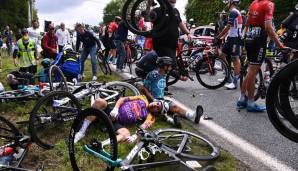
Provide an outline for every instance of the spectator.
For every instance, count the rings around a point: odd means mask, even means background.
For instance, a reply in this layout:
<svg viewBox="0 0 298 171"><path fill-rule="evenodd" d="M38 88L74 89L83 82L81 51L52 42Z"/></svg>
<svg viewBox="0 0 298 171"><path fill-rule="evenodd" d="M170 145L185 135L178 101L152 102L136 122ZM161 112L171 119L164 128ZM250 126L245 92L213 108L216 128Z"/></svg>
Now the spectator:
<svg viewBox="0 0 298 171"><path fill-rule="evenodd" d="M76 29L78 34L77 35L76 49L78 52L80 45L81 41L83 44L83 51L81 55L81 74L79 75L79 79L82 79L84 76L84 63L90 53L91 58L92 68L92 73L93 75L92 80L95 81L97 80L97 71L96 58L97 46L99 50L101 46L99 39L96 38L94 34L89 31L85 30L84 26L81 24L77 24Z"/></svg>
<svg viewBox="0 0 298 171"><path fill-rule="evenodd" d="M19 28L15 35L16 41L16 42L20 39L22 38L22 32L21 34L22 30Z"/></svg>
<svg viewBox="0 0 298 171"><path fill-rule="evenodd" d="M117 72L123 72L123 67L125 60L126 55L125 46L124 44L127 39L128 33L128 29L124 21L121 21L119 24L118 28L115 35L115 43L117 50L118 55L117 62Z"/></svg>
<svg viewBox="0 0 298 171"><path fill-rule="evenodd" d="M70 44L71 40L70 39L70 34L68 30L66 29L65 28L65 24L63 23L60 24L60 30L59 28L56 32L56 35L58 39L58 44L59 52L62 52L64 46L68 44Z"/></svg>
<svg viewBox="0 0 298 171"><path fill-rule="evenodd" d="M118 16L116 16L113 22L110 23L108 27L108 34L109 40L110 50L111 48L110 53L110 59L114 59L115 61L116 57L116 47L114 42L115 38L115 34L118 28L118 25L121 20L122 19Z"/></svg>
<svg viewBox="0 0 298 171"><path fill-rule="evenodd" d="M6 43L7 49L8 54L10 55L12 50L13 34L13 32L11 31L9 26L6 26L4 31L3 32L4 43Z"/></svg>
<svg viewBox="0 0 298 171"><path fill-rule="evenodd" d="M34 74L37 72L37 59L38 61L37 54L37 49L35 44L33 40L29 39L28 32L28 30L27 29L23 29L22 32L22 38L18 40L13 53L14 65L20 67L19 71L22 72Z"/></svg>
<svg viewBox="0 0 298 171"><path fill-rule="evenodd" d="M55 59L57 55L57 42L58 38L55 34L54 28L55 29L53 24L50 24L48 28L49 28L49 30L44 36L42 39L42 45L44 59L45 58Z"/></svg>
<svg viewBox="0 0 298 171"><path fill-rule="evenodd" d="M39 24L37 20L33 20L32 23L32 27L30 27L27 29L29 34L28 33L29 39L32 39L36 45L39 53L41 50L41 38L42 38L40 29L39 28Z"/></svg>

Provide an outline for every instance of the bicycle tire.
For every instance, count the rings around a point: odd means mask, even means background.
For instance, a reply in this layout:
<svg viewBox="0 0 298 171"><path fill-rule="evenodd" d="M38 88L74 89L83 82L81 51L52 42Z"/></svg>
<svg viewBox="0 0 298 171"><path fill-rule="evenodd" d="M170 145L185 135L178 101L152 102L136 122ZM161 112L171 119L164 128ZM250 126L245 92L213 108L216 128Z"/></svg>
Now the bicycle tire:
<svg viewBox="0 0 298 171"><path fill-rule="evenodd" d="M122 11L122 18L127 26L129 30L135 34L140 35L147 37L159 37L166 33L168 29L167 24L168 26L168 23L174 15L173 13L173 9L168 1L161 0L157 0L162 10L163 15L167 16L161 21L160 20L160 24L155 26L155 28L149 31L140 31L136 22L136 18L137 18L136 14L135 14L138 7L142 2L147 2L147 0L128 0L124 3ZM130 20L127 19L130 18Z"/></svg>
<svg viewBox="0 0 298 171"><path fill-rule="evenodd" d="M294 71L298 66L298 61L295 62L291 63L285 67L275 74L271 81L270 85L268 88L266 96L266 104L267 114L269 118L270 121L277 131L285 137L294 142L298 143L298 130L294 131L288 128L282 121L280 115L282 115L286 120L292 124L293 121L290 119L288 111L284 107L283 105L280 106L282 110L283 113L280 113L280 109L278 109L277 104L278 106L282 99L278 99L278 91L283 79L281 79L285 76L284 74L288 71L284 72L285 70L289 70L294 68Z"/></svg>
<svg viewBox="0 0 298 171"><path fill-rule="evenodd" d="M107 75L108 73L108 72L107 68L105 64L105 60L103 54L102 53L98 53L97 57L98 65L103 74Z"/></svg>
<svg viewBox="0 0 298 171"><path fill-rule="evenodd" d="M54 65L52 65L49 70L49 79L50 87L50 91L54 91L61 90L68 91L67 81L66 78L61 70L58 66ZM60 85L58 87L62 88L61 89L57 89L57 87L54 87L54 81L52 77L53 76L58 80ZM57 73L56 74L58 73L60 75L51 75L53 74ZM62 80L59 80L60 79Z"/></svg>
<svg viewBox="0 0 298 171"><path fill-rule="evenodd" d="M126 82L116 81L112 81L114 82L109 82L104 85L103 88L112 89L113 89L118 86L122 87L126 89L128 89L128 91L131 91L131 94L122 94L122 97L129 96L137 96L141 95L140 91L133 85Z"/></svg>
<svg viewBox="0 0 298 171"><path fill-rule="evenodd" d="M169 128L171 129L162 129L155 131L155 135L159 136L159 141L177 156L182 158L203 161L209 161L214 160L218 158L220 154L220 148L212 142L206 138L197 134L183 130L175 129ZM195 148L201 143L202 143L209 149L213 149L204 154L189 154L189 149ZM163 136L167 137L163 139L167 141L171 139L176 142L172 145L168 142L163 143L163 141L161 138L163 133L171 134L169 135L163 135ZM188 147L190 143L194 143L195 140L198 144L196 144L192 147ZM179 138L178 143L179 144L176 143L177 139L177 138L181 137L182 138L181 142ZM184 146L179 146L184 143ZM187 135L182 137L181 136L181 135ZM188 138L191 137L190 141ZM185 141L186 139L187 137L187 142ZM178 148L179 149L174 149L174 148Z"/></svg>
<svg viewBox="0 0 298 171"><path fill-rule="evenodd" d="M9 121L5 118L1 116L0 117L0 135L1 141L0 139L1 144L0 145L0 149L3 145L7 145L5 144L2 144L2 142L5 143L7 141L9 143L11 143L13 141L17 141L19 137L23 136L22 135L18 129L16 128L14 124ZM6 134L6 131L9 134L11 134L11 136Z"/></svg>
<svg viewBox="0 0 298 171"><path fill-rule="evenodd" d="M31 91L17 90L11 90L13 91L9 91L1 92L0 95L0 100L8 100L19 99L17 100L25 99L31 97L35 95L35 93Z"/></svg>
<svg viewBox="0 0 298 171"><path fill-rule="evenodd" d="M209 65L207 61L206 63L206 58L199 60L196 66L195 71L197 79L201 85L205 87L205 88L212 89L217 89L223 86L224 86L228 79L229 75L229 71L228 66L224 60L220 58L215 57L211 57L210 60L212 60L212 63L210 64ZM210 73L210 72L210 68L212 70L211 72L216 72L214 68L215 60L219 61L221 64L221 68L222 66L224 76L225 76L223 81L219 82L218 79L213 82L216 82L217 80L218 84L212 85L209 84L204 82L201 75L207 74L211 74L212 77L213 73ZM207 65L207 70L206 67L206 66L203 65ZM209 66L210 65L212 66Z"/></svg>
<svg viewBox="0 0 298 171"><path fill-rule="evenodd" d="M88 108L79 113L79 114L72 124L71 129L69 136L68 147L69 151L69 155L72 168L76 171L83 170L79 168L79 163L83 162L85 161L78 161L77 162L75 152L79 153L76 147L74 147L86 139L86 141L88 141L88 137L87 132L84 138L80 140L81 141L76 144L74 143L74 139L76 134L80 129L85 118L89 116L94 116L98 119L102 121L100 125L101 127L104 126L105 130L105 132L109 135L110 141L110 159L115 160L113 161L117 160L118 150L116 135L115 134L113 125L111 121L107 115L102 111L97 109L92 108ZM112 171L114 170L114 167L110 167L108 166L107 170ZM88 160L88 158L84 156L84 160ZM90 161L84 165L90 165ZM92 123L88 129L92 129L91 128ZM93 141L95 140L90 140ZM95 159L98 160L100 159Z"/></svg>
<svg viewBox="0 0 298 171"><path fill-rule="evenodd" d="M73 120L76 115L81 111L81 106L78 101L71 93L64 91L54 91L43 97L39 99L33 109L30 113L29 124L29 132L34 142L41 147L45 149L50 149L54 148L55 144L59 139L55 139L53 138L57 133L60 127L58 126L64 126L65 121L58 120L64 117L70 119L68 120ZM60 106L55 108L52 103L54 99L59 99L63 98L68 98L71 100L66 104L69 106ZM60 115L69 111L72 113L68 115L60 116ZM48 109L49 110L53 110L53 113L49 113ZM59 108L63 109L63 107L65 108L63 112ZM50 125L50 129L46 127ZM52 131L55 130L54 133L48 131ZM59 132L59 134L63 134L63 132ZM41 115L38 114L42 111ZM52 138L50 134L53 134Z"/></svg>

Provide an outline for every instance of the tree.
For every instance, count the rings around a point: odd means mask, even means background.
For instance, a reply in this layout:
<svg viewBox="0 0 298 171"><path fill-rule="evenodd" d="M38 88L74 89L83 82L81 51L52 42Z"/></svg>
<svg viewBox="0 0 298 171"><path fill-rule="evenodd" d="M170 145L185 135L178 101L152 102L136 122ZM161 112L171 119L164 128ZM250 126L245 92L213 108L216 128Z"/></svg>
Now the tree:
<svg viewBox="0 0 298 171"><path fill-rule="evenodd" d="M103 23L107 24L108 23L109 23L114 20L115 16L121 16L122 9L124 2L123 0L113 0L104 8L104 12Z"/></svg>
<svg viewBox="0 0 298 171"><path fill-rule="evenodd" d="M203 25L208 24L212 22L213 24L217 19L216 11L217 12L219 12L223 10L228 11L227 7L226 6L222 1L222 0L188 0L188 3L186 7L186 15L187 19L194 18L195 22L201 24L199 25ZM283 0L281 1L274 1L275 3L275 10L274 17L276 22L279 23L286 17L287 17L288 13L293 10L296 3L292 0ZM240 9L243 9L247 11L252 0L241 0Z"/></svg>
<svg viewBox="0 0 298 171"><path fill-rule="evenodd" d="M9 25L10 26L12 30L17 30L17 28L21 28L28 27L28 4L27 0L1 0L0 11L0 30L1 30L7 25ZM35 9L34 12L34 18L37 19L37 13Z"/></svg>

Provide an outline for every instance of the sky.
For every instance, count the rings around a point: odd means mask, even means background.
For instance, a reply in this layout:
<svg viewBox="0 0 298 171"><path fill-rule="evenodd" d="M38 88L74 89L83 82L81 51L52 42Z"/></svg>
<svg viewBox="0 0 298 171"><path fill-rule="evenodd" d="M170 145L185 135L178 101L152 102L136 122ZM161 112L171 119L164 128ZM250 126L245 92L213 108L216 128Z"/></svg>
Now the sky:
<svg viewBox="0 0 298 171"><path fill-rule="evenodd" d="M40 28L43 28L44 20L53 21L55 25L59 24L62 22L64 22L68 28L73 28L74 24L78 22L93 25L98 25L102 21L103 15L103 8L112 0L36 0L36 7L38 11L39 20L40 24ZM182 19L185 19L184 15L185 7L187 3L187 0L177 0L176 6L179 10L182 16Z"/></svg>

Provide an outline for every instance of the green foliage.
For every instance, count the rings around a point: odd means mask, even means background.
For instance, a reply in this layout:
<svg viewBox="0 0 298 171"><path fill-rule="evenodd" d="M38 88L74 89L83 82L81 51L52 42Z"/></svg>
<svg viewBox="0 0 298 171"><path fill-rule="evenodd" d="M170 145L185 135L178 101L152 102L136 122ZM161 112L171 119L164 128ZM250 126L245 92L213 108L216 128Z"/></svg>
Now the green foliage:
<svg viewBox="0 0 298 171"><path fill-rule="evenodd" d="M28 1L26 0L1 0L0 11L0 30L3 30L6 25L8 25L10 26L12 30L17 30L17 28L29 27L28 26ZM37 19L37 12L34 8L34 18Z"/></svg>
<svg viewBox="0 0 298 171"><path fill-rule="evenodd" d="M227 11L228 10L225 4L223 4L222 0L188 0L188 3L186 7L186 15L187 19L193 18L197 24L202 25L213 23L216 21L217 17L216 12L219 12L223 10ZM279 23L286 17L290 11L293 11L294 7L297 2L294 2L294 0L283 0L281 1L274 1L275 3L275 12L274 14L275 20L278 24ZM252 1L253 0L241 0L240 9L248 11L249 6Z"/></svg>
<svg viewBox="0 0 298 171"><path fill-rule="evenodd" d="M121 16L122 8L122 7L124 3L124 1L122 0L113 0L104 8L104 12L103 23L109 23L114 20L115 16Z"/></svg>

